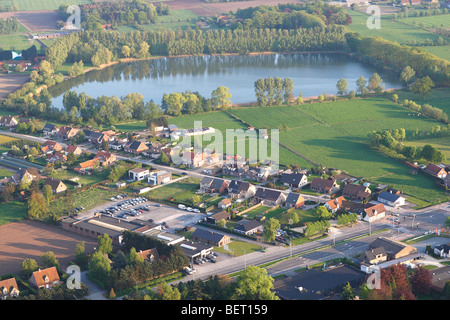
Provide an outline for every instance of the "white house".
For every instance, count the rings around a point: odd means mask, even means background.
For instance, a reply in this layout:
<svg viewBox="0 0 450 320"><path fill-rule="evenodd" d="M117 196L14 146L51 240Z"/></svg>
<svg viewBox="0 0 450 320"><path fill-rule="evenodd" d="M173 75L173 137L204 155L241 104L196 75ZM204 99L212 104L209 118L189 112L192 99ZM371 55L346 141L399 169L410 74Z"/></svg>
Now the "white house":
<svg viewBox="0 0 450 320"><path fill-rule="evenodd" d="M364 216L363 220L368 222L372 222L385 217L386 215L386 210L383 204L381 203L378 204L364 209Z"/></svg>
<svg viewBox="0 0 450 320"><path fill-rule="evenodd" d="M149 169L139 168L133 168L135 169L130 169L128 173L129 173L129 177L135 181L140 181L145 179L150 175L150 171Z"/></svg>
<svg viewBox="0 0 450 320"><path fill-rule="evenodd" d="M446 258L450 257L450 243L446 243L448 244L439 245L434 248L434 254L438 255L442 258Z"/></svg>
<svg viewBox="0 0 450 320"><path fill-rule="evenodd" d="M377 200L382 203L392 207L396 207L404 205L405 205L406 198L399 196L401 195L394 194L386 191L382 191L378 196Z"/></svg>

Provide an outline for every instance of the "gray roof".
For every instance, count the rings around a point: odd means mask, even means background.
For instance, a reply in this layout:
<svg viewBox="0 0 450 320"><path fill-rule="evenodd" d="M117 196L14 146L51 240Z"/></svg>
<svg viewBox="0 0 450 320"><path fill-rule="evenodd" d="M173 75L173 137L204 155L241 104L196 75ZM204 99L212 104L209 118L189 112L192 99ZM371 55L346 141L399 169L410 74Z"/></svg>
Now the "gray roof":
<svg viewBox="0 0 450 320"><path fill-rule="evenodd" d="M400 196L386 191L382 191L378 196L378 198L384 199L388 201L393 202L397 201L397 200L402 197Z"/></svg>
<svg viewBox="0 0 450 320"><path fill-rule="evenodd" d="M196 237L203 240L210 241L217 243L219 243L225 236L225 235L218 233L197 228L192 234L192 237Z"/></svg>
<svg viewBox="0 0 450 320"><path fill-rule="evenodd" d="M243 222L239 225L234 228L234 230L237 230L246 232L262 226L262 225L260 222L252 220L248 220L250 221L245 221Z"/></svg>
<svg viewBox="0 0 450 320"><path fill-rule="evenodd" d="M286 202L288 204L293 204L293 205L297 204L297 202L299 198L301 195L297 193L291 192L290 192L287 197Z"/></svg>
<svg viewBox="0 0 450 320"><path fill-rule="evenodd" d="M298 185L305 175L300 173L294 173L290 174L284 173L281 178L281 183L286 183L290 185Z"/></svg>
<svg viewBox="0 0 450 320"><path fill-rule="evenodd" d="M274 190L262 188L258 188L255 194L255 197L258 198L271 201L277 201L280 196L282 192Z"/></svg>

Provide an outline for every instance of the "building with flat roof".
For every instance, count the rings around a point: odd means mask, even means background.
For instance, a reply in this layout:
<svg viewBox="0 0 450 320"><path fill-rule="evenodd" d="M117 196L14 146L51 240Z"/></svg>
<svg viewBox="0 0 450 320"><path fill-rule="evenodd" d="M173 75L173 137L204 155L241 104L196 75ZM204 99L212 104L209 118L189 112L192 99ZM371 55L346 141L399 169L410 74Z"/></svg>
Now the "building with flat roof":
<svg viewBox="0 0 450 320"><path fill-rule="evenodd" d="M202 258L210 254L213 249L212 245L205 244L184 240L182 242L178 243L178 244L187 257L191 260L193 260L197 258Z"/></svg>

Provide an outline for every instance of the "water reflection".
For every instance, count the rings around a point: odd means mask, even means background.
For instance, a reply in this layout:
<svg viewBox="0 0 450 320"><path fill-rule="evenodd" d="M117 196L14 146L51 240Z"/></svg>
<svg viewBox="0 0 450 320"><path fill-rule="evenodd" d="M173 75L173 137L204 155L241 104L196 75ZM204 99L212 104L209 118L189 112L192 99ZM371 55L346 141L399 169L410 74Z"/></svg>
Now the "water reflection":
<svg viewBox="0 0 450 320"><path fill-rule="evenodd" d="M362 74L367 80L374 72L378 72L383 79L387 88L400 86L399 82L393 75L361 63L344 54L324 53L309 53L305 54L273 54L214 56L205 56L162 58L151 60L118 64L101 70L94 70L82 76L65 81L50 88L50 92L54 98L53 105L62 108L62 95L69 90L74 90L95 97L103 95L112 96L124 96L131 92L140 92L146 101L152 99L156 102L160 102L164 93L179 92L187 90L198 91L208 98L212 91L220 85L227 86L232 94L232 103L245 103L255 101L253 82L260 78L273 77L277 76L282 78L289 77L294 81L295 89L294 94L298 95L301 89L304 96L317 95L321 94L325 91L330 94L336 93L336 83L341 78L347 79L349 86L349 90L354 90L356 81Z"/></svg>

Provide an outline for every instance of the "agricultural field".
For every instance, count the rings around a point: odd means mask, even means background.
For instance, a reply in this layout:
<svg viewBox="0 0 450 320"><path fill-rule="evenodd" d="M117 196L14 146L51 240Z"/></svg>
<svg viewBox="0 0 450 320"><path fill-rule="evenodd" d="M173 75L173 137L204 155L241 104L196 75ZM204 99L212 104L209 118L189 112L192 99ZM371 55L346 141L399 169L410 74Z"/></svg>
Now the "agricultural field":
<svg viewBox="0 0 450 320"><path fill-rule="evenodd" d="M34 44L35 44L33 40L29 39L28 38L25 34L2 34L4 35L0 35L0 47L4 50L15 50L20 51L24 49L28 49L30 47ZM39 49L40 45L36 45L37 49Z"/></svg>
<svg viewBox="0 0 450 320"><path fill-rule="evenodd" d="M12 201L7 203L1 204L0 215L0 225L6 224L20 220L26 218L26 207L25 203L17 201Z"/></svg>
<svg viewBox="0 0 450 320"><path fill-rule="evenodd" d="M364 13L352 10L347 10L352 19L352 23L348 27L353 31L358 32L365 36L378 36L390 41L396 42L400 44L405 44L414 40L415 41L420 44L425 43L426 39L437 41L440 36L438 35L422 29L417 26L402 23L392 20L390 17L382 18L381 21L380 29L369 29L367 26L367 20L369 16ZM416 18L406 18L412 21ZM419 48L425 48L424 46Z"/></svg>
<svg viewBox="0 0 450 320"><path fill-rule="evenodd" d="M0 145L2 145L9 142L18 140L18 139L8 136L4 135L0 135Z"/></svg>
<svg viewBox="0 0 450 320"><path fill-rule="evenodd" d="M60 5L68 3L68 0L42 0L38 1L32 0L15 0L14 2L18 7L20 11L29 11L52 10L58 10ZM75 0L69 2L73 5L84 4L89 4L93 2L90 0Z"/></svg>
<svg viewBox="0 0 450 320"><path fill-rule="evenodd" d="M400 103L405 99L412 100L421 105L428 104L434 107L440 108L450 116L450 106L449 102L450 98L450 88L436 88L431 90L430 94L421 100L418 95L411 92L405 89L394 92L398 95Z"/></svg>
<svg viewBox="0 0 450 320"><path fill-rule="evenodd" d="M430 144L437 148L441 151L443 152L447 159L450 159L450 138L448 137L444 137L440 138L434 138L424 139L409 141L404 142L405 145L410 146L414 146L422 148L425 144Z"/></svg>
<svg viewBox="0 0 450 320"><path fill-rule="evenodd" d="M439 27L450 28L450 14L440 14L442 15L438 15L419 17L411 17L411 16L407 18L399 19L396 21L410 25L414 25L414 20L416 24L416 26L420 26L422 24L424 28L429 29L435 27Z"/></svg>

